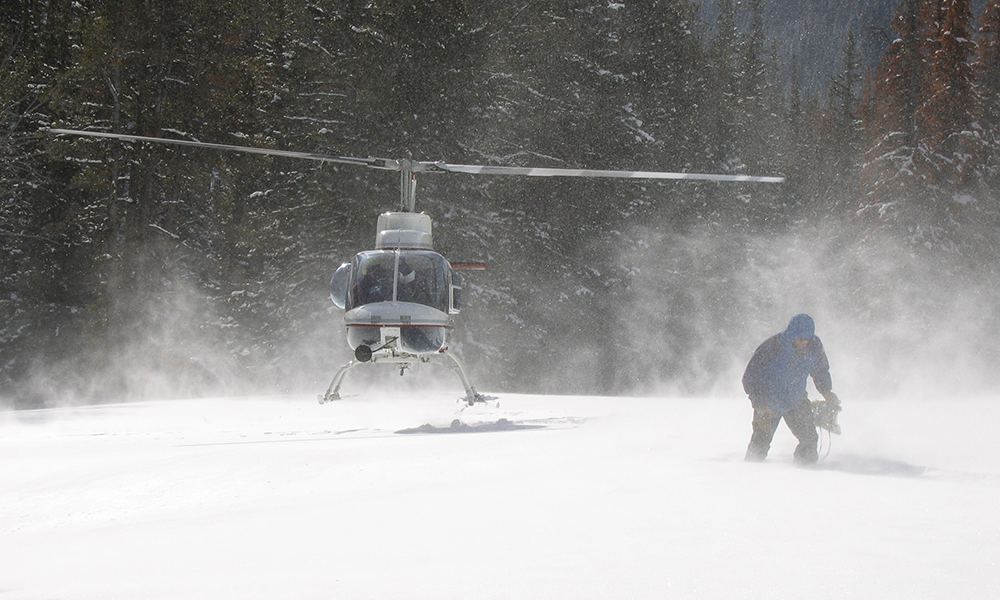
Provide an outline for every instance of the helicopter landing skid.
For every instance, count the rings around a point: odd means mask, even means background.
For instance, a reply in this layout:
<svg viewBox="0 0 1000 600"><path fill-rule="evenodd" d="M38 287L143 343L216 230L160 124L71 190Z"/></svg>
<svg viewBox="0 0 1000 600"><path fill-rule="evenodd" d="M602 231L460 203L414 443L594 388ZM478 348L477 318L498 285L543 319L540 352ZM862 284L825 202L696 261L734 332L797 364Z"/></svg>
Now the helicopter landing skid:
<svg viewBox="0 0 1000 600"><path fill-rule="evenodd" d="M472 394L468 394L464 397L458 399L458 402L463 402L470 407L476 404L486 404L498 399L494 396L484 395L474 391ZM500 407L500 403L498 400L495 405L497 409Z"/></svg>
<svg viewBox="0 0 1000 600"><path fill-rule="evenodd" d="M497 398L479 393L470 383L458 358L449 351L445 350L439 353L427 355L400 355L393 353L384 354L378 353L370 357L370 362L389 362L401 364L401 372L415 362L421 362L426 363L435 362L452 370L460 379L466 392L464 398L459 398L458 402L465 402L469 407L478 404L484 404L497 400ZM339 390L347 371L363 361L353 360L339 368L325 394L318 396L319 403L323 404L342 399ZM448 358L450 362L443 361L444 356ZM499 401L495 406L499 407Z"/></svg>
<svg viewBox="0 0 1000 600"><path fill-rule="evenodd" d="M456 356L445 349L441 354L451 359L453 364L443 364L458 375L466 391L465 397L458 400L461 402L465 402L467 406L472 406L478 403L485 404L497 399L496 397L484 395L476 391L469 381L465 373L461 363ZM499 409L499 401L495 404Z"/></svg>
<svg viewBox="0 0 1000 600"><path fill-rule="evenodd" d="M325 394L317 397L320 404L324 404L336 400L341 400L342 398L339 393L339 389L344 377L349 369L355 365L356 361L352 360L340 368L332 381Z"/></svg>

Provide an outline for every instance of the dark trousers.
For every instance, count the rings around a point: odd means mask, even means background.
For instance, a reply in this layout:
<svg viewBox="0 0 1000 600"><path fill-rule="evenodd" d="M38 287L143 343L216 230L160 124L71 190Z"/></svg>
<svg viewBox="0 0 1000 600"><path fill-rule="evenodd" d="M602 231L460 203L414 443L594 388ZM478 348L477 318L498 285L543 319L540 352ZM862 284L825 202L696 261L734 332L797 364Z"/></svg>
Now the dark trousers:
<svg viewBox="0 0 1000 600"><path fill-rule="evenodd" d="M812 464L818 461L818 435L815 423L811 403L806 399L789 411L783 418L794 436L798 439L799 443L794 452L794 461L799 464ZM753 433L746 453L745 460L759 462L766 458L775 432L782 417L767 408L755 408L753 419Z"/></svg>

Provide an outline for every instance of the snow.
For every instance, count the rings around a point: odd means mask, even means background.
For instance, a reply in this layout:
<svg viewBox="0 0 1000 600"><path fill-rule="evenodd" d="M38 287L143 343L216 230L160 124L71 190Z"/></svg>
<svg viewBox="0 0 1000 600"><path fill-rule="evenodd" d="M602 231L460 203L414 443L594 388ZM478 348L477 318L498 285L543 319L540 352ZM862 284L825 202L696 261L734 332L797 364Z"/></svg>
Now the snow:
<svg viewBox="0 0 1000 600"><path fill-rule="evenodd" d="M207 399L0 412L0 596L11 599L202 598L978 598L1000 598L1000 457L990 446L1000 423L999 399L844 401L843 436L834 436L829 456L816 468L795 467L790 459L795 438L781 425L768 461L759 465L742 462L751 416L746 398L686 399L500 395L501 405L460 409L457 392L387 393L374 390L321 407L311 396ZM427 423L447 428L454 418L482 427L475 433L402 435L393 432ZM489 432L498 419L544 428Z"/></svg>

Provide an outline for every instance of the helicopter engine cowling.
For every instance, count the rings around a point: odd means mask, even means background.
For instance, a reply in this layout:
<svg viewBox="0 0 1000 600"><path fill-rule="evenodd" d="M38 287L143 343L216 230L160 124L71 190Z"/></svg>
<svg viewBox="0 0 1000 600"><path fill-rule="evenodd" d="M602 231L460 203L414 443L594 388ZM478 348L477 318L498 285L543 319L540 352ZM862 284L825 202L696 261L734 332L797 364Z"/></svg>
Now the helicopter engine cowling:
<svg viewBox="0 0 1000 600"><path fill-rule="evenodd" d="M386 249L403 248L429 250L433 250L432 233L432 220L429 215L422 213L400 212L388 212L379 216L377 222L376 249Z"/></svg>

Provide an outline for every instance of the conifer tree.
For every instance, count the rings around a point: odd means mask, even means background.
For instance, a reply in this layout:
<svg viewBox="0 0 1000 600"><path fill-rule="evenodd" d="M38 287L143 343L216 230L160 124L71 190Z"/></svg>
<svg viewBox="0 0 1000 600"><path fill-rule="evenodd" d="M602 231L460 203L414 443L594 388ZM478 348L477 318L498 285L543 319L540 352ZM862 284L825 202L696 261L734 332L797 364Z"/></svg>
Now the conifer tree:
<svg viewBox="0 0 1000 600"><path fill-rule="evenodd" d="M777 130L770 117L773 113L768 105L769 93L768 67L766 53L766 34L764 30L762 0L749 0L748 7L750 11L750 26L741 49L742 63L739 102L740 108L737 119L740 137L744 148L743 161L756 170L760 165L768 164L769 146L768 133Z"/></svg>
<svg viewBox="0 0 1000 600"><path fill-rule="evenodd" d="M946 196L958 191L973 191L980 182L980 165L983 155L981 126L975 113L975 83L972 63L976 54L976 46L973 40L972 14L969 0L944 0L939 17L937 37L931 46L934 50L928 66L925 83L925 99L917 113L918 129L921 135L918 168L924 167L926 183L939 187Z"/></svg>
<svg viewBox="0 0 1000 600"><path fill-rule="evenodd" d="M626 127L632 131L637 153L629 157L631 168L658 169L666 168L679 169L697 165L699 169L705 169L703 126L700 121L704 113L701 108L706 92L705 60L698 28L697 6L687 0L659 1L648 4L643 11L626 10L620 35L622 39L620 71L624 77L624 86L616 102L628 106Z"/></svg>
<svg viewBox="0 0 1000 600"><path fill-rule="evenodd" d="M816 168L815 150L819 136L814 129L815 115L807 114L807 100L802 89L801 74L797 55L793 56L790 80L787 92L787 109L784 116L786 139L782 147L785 157L784 165L782 171L788 178L784 186L790 194L800 195L807 194L812 178L808 174Z"/></svg>
<svg viewBox="0 0 1000 600"><path fill-rule="evenodd" d="M89 343L102 343L122 353L138 342L147 346L146 359L164 370L188 371L200 353L191 340L181 356L179 338L223 337L240 330L240 306L231 306L232 289L247 290L267 271L262 264L270 220L261 219L265 194L257 194L261 180L256 177L267 163L215 152L153 145L75 139L59 142L69 155L78 157L81 168L73 181L94 263L82 266L100 282L84 312L91 325ZM238 0L208 4L194 0L166 3L148 3L137 0L109 0L90 7L80 22L83 32L77 63L62 75L58 102L52 102L61 126L99 129L117 133L176 137L246 144L260 133L267 103L275 97L273 65L281 64L262 49L273 47L273 15L255 3ZM216 325L183 320L187 310ZM134 374L119 372L120 385L127 387ZM238 341L234 355L253 355ZM109 365L90 364L95 371Z"/></svg>
<svg viewBox="0 0 1000 600"><path fill-rule="evenodd" d="M974 65L976 80L979 86L978 105L982 128L985 138L984 172L990 187L996 190L1000 184L1000 0L989 0L981 17L978 41L979 52Z"/></svg>
<svg viewBox="0 0 1000 600"><path fill-rule="evenodd" d="M859 54L853 23L849 29L845 43L841 70L832 80L830 90L830 99L832 118L835 171L842 176L851 178L857 167L861 131L858 119L860 86L862 75L861 66L862 58Z"/></svg>
<svg viewBox="0 0 1000 600"><path fill-rule="evenodd" d="M79 321L78 310L88 297L91 280L85 269L85 251L81 242L80 199L66 193L65 183L75 172L57 153L52 153L51 141L39 136L38 129L52 124L47 105L57 96L59 75L72 66L80 39L79 20L84 8L69 0L36 1L0 2L0 379L0 398L13 398L15 405L32 406L36 399L23 391L23 381L33 376L43 354L57 360L78 349L71 340Z"/></svg>
<svg viewBox="0 0 1000 600"><path fill-rule="evenodd" d="M740 34L737 26L735 9L732 0L718 0L717 4L718 14L716 22L716 34L709 47L709 64L712 81L710 103L713 121L710 133L715 160L719 167L725 167L727 162L736 158L737 119L739 103L739 94L740 66L738 62L740 41Z"/></svg>
<svg viewBox="0 0 1000 600"><path fill-rule="evenodd" d="M842 213L845 205L854 201L858 187L858 177L862 159L861 98L862 60L858 51L853 25L849 28L844 44L840 70L831 78L827 103L824 109L812 115L813 122L811 153L804 150L814 177L810 183L810 196L817 199L816 207L819 211Z"/></svg>
<svg viewBox="0 0 1000 600"><path fill-rule="evenodd" d="M865 154L861 176L866 195L861 201L861 214L874 219L898 216L902 199L919 197L919 186L913 166L913 158L918 143L917 112L923 101L923 88L925 65L922 54L924 47L920 17L923 4L922 0L900 0L891 28L897 37L889 46L876 71L864 116L863 127L866 133Z"/></svg>

